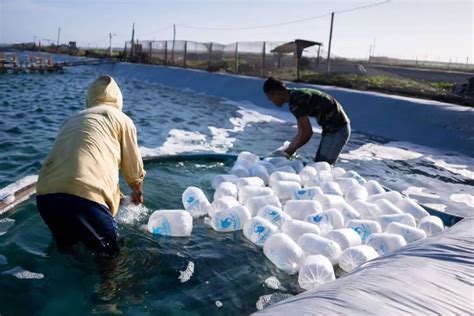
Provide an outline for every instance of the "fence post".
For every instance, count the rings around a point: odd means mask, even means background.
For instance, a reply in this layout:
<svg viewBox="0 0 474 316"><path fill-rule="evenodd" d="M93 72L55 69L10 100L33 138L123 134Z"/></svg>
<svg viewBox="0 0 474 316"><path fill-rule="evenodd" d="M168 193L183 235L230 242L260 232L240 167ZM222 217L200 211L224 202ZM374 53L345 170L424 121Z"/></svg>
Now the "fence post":
<svg viewBox="0 0 474 316"><path fill-rule="evenodd" d="M238 59L239 59L238 54L238 42L236 42L235 53L235 73L238 73L238 68L239 64Z"/></svg>
<svg viewBox="0 0 474 316"><path fill-rule="evenodd" d="M187 58L187 41L185 41L184 46L184 56L183 63L183 67L186 68Z"/></svg>
<svg viewBox="0 0 474 316"><path fill-rule="evenodd" d="M209 49L208 64L208 71L211 67L212 53L213 44L214 43L210 42Z"/></svg>
<svg viewBox="0 0 474 316"><path fill-rule="evenodd" d="M164 64L167 65L168 63L168 44L167 46L168 41L165 41L165 51Z"/></svg>
<svg viewBox="0 0 474 316"><path fill-rule="evenodd" d="M331 73L330 72L330 60L331 50L332 38L333 26L334 16L334 12L332 12L331 15L331 23L330 30L329 43L328 48L327 65L327 74Z"/></svg>
<svg viewBox="0 0 474 316"><path fill-rule="evenodd" d="M264 40L263 44L263 48L262 61L262 77L266 76L265 75L265 65L266 49L266 43Z"/></svg>
<svg viewBox="0 0 474 316"><path fill-rule="evenodd" d="M151 41L150 40L149 49L149 62L150 64L154 63L152 61L152 46L153 42Z"/></svg>
<svg viewBox="0 0 474 316"><path fill-rule="evenodd" d="M173 65L174 61L174 53L175 45L176 29L175 24L173 24L173 39L171 55L171 62Z"/></svg>
<svg viewBox="0 0 474 316"><path fill-rule="evenodd" d="M317 73L318 69L320 60L320 55L321 45L319 45L318 48L317 58L316 65L315 69Z"/></svg>

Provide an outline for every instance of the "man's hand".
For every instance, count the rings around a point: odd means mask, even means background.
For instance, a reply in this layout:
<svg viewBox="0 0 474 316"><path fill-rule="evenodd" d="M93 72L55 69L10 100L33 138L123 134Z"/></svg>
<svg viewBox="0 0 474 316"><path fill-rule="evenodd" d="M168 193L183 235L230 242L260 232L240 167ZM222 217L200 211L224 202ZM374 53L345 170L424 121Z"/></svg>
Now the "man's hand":
<svg viewBox="0 0 474 316"><path fill-rule="evenodd" d="M140 182L133 186L131 186L132 191L131 196L132 202L137 205L140 204L142 204L144 200L143 191L143 182Z"/></svg>
<svg viewBox="0 0 474 316"><path fill-rule="evenodd" d="M290 157L285 150L279 149L276 150L270 153L267 157L283 157L288 158Z"/></svg>
<svg viewBox="0 0 474 316"><path fill-rule="evenodd" d="M143 203L144 199L143 192L141 191L132 191L131 195L132 201L134 204L138 205Z"/></svg>

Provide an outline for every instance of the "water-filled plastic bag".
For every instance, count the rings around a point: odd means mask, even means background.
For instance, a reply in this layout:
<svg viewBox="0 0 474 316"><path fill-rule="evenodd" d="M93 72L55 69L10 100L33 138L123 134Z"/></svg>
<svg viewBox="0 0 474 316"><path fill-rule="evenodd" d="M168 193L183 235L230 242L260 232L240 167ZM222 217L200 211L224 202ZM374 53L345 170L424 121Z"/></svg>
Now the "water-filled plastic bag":
<svg viewBox="0 0 474 316"><path fill-rule="evenodd" d="M251 213L253 217L254 217L257 213L262 207L271 205L276 207L281 208L281 204L280 201L277 196L273 195L266 195L262 196L257 196L251 197L246 200L245 205Z"/></svg>
<svg viewBox="0 0 474 316"><path fill-rule="evenodd" d="M326 283L331 282L335 280L335 275L333 266L329 259L321 255L312 255L305 258L303 263L300 269L298 277L298 283L300 287L306 290L310 290L318 287Z"/></svg>
<svg viewBox="0 0 474 316"><path fill-rule="evenodd" d="M152 214L149 218L147 227L149 232L155 234L178 237L183 237L190 236L193 228L193 219L191 215L188 211L184 210L159 210L152 213Z"/></svg>
<svg viewBox="0 0 474 316"><path fill-rule="evenodd" d="M339 210L335 209L327 209L325 211L310 215L305 218L305 221L316 224L320 227L321 233L324 237L330 230L344 228L344 219L342 214Z"/></svg>
<svg viewBox="0 0 474 316"><path fill-rule="evenodd" d="M270 236L265 242L263 247L263 251L266 257L274 264L280 269L291 275L299 271L300 267L303 262L305 256L303 250L298 246L296 242L292 240L289 236L283 233L275 233Z"/></svg>
<svg viewBox="0 0 474 316"><path fill-rule="evenodd" d="M274 182L283 181L294 181L299 183L300 185L301 183L301 179L299 175L298 174L285 172L279 171L275 171L270 175L269 184L271 187Z"/></svg>
<svg viewBox="0 0 474 316"><path fill-rule="evenodd" d="M245 222L251 218L251 215L247 208L241 205L237 205L228 209L215 213L211 220L211 225L214 230L221 232L228 232L235 231L243 229Z"/></svg>
<svg viewBox="0 0 474 316"><path fill-rule="evenodd" d="M300 183L293 181L276 181L272 183L271 187L275 194L276 195L282 200L289 200L292 196L295 191L301 189L301 187Z"/></svg>
<svg viewBox="0 0 474 316"><path fill-rule="evenodd" d="M387 227L385 231L388 233L398 234L402 236L407 241L405 242L410 243L426 238L426 234L424 230L404 224L396 222L391 222Z"/></svg>
<svg viewBox="0 0 474 316"><path fill-rule="evenodd" d="M305 220L310 215L321 212L321 205L317 201L311 200L290 200L286 202L284 207L284 211L292 217L290 218L301 220Z"/></svg>
<svg viewBox="0 0 474 316"><path fill-rule="evenodd" d="M350 247L356 246L361 244L363 242L362 241L359 235L355 230L348 228L343 228L339 229L333 230L328 233L327 233L325 237L336 242L340 245L342 251Z"/></svg>
<svg viewBox="0 0 474 316"><path fill-rule="evenodd" d="M386 192L384 188L383 188L381 184L374 180L370 180L363 184L363 185L366 189L369 195L370 196Z"/></svg>
<svg viewBox="0 0 474 316"><path fill-rule="evenodd" d="M308 233L320 234L320 230L318 226L314 224L307 222L293 219L289 221L285 221L281 227L281 231L289 236L295 241L299 241L298 240L303 234Z"/></svg>
<svg viewBox="0 0 474 316"><path fill-rule="evenodd" d="M202 216L207 214L207 210L210 204L206 196L203 191L199 188L190 186L184 191L182 195L182 203L185 209L190 212L193 217L197 217Z"/></svg>
<svg viewBox="0 0 474 316"><path fill-rule="evenodd" d="M270 205L266 205L258 210L257 215L258 216L264 218L268 220L278 227L280 228L283 224L285 222L291 220L291 217L280 208L275 206Z"/></svg>
<svg viewBox="0 0 474 316"><path fill-rule="evenodd" d="M315 198L318 195L323 193L320 187L306 187L294 191L292 197L293 200L311 200Z"/></svg>
<svg viewBox="0 0 474 316"><path fill-rule="evenodd" d="M237 199L238 195L238 190L237 186L233 183L231 182L221 182L217 187L214 193L214 200L216 200L225 196L230 196L236 199Z"/></svg>
<svg viewBox="0 0 474 316"><path fill-rule="evenodd" d="M326 257L330 260L333 265L337 263L338 259L341 254L341 249L338 243L326 238L316 234L312 233L305 233L298 239L297 243L303 250L307 256L320 254Z"/></svg>
<svg viewBox="0 0 474 316"><path fill-rule="evenodd" d="M350 220L350 221L346 223L346 227L354 230L358 233L361 238L362 242L366 242L364 241L373 233L381 233L382 231L381 227L379 223L373 220L366 220L360 219L362 220Z"/></svg>
<svg viewBox="0 0 474 316"><path fill-rule="evenodd" d="M213 189L216 189L219 184L223 182L231 182L235 184L239 179L237 176L230 174L221 174L214 176L212 180L211 181L211 185Z"/></svg>
<svg viewBox="0 0 474 316"><path fill-rule="evenodd" d="M356 200L351 203L351 205L360 215L362 220L363 219L368 219L377 220L380 216L384 215L380 209L376 204L369 202L361 200Z"/></svg>
<svg viewBox="0 0 474 316"><path fill-rule="evenodd" d="M268 187L254 186L250 185L246 185L246 186L241 187L239 191L239 197L238 199L240 203L245 204L248 198L257 196L270 195L274 195L274 193L272 189Z"/></svg>
<svg viewBox="0 0 474 316"><path fill-rule="evenodd" d="M266 240L274 233L278 231L278 227L267 220L263 218L256 216L258 217L253 217L246 221L243 228L243 233L246 238L258 246L263 246Z"/></svg>
<svg viewBox="0 0 474 316"><path fill-rule="evenodd" d="M401 214L396 214L382 215L379 219L379 221L382 227L382 229L386 229L386 228L389 224L393 222L397 222L408 225L414 227L416 227L416 221L412 214L407 213L403 213Z"/></svg>
<svg viewBox="0 0 474 316"><path fill-rule="evenodd" d="M399 192L395 191L389 191L387 192L380 193L373 195L369 196L368 201L373 203L374 202L377 200L381 199L385 199L396 205L398 201L399 201L403 198L401 194Z"/></svg>
<svg viewBox="0 0 474 316"><path fill-rule="evenodd" d="M385 255L386 254L397 250L401 248L407 244L404 238L398 234L382 233L374 233L369 236L366 241L365 244L374 248L377 252L379 256Z"/></svg>
<svg viewBox="0 0 474 316"><path fill-rule="evenodd" d="M225 196L221 198L213 201L208 208L208 215L212 217L216 213L221 211L226 210L234 206L239 205L238 201L234 198L230 196Z"/></svg>
<svg viewBox="0 0 474 316"><path fill-rule="evenodd" d="M351 187L350 187L348 191L344 194L345 200L350 203L356 200L361 200L365 201L367 200L369 195L367 191L363 185L358 184Z"/></svg>
<svg viewBox="0 0 474 316"><path fill-rule="evenodd" d="M341 269L347 272L349 272L358 267L362 264L368 261L378 257L378 253L372 247L365 245L360 245L351 247L342 252L338 262Z"/></svg>
<svg viewBox="0 0 474 316"><path fill-rule="evenodd" d="M396 206L391 202L388 200L384 198L383 198L375 201L374 200L374 204L376 204L384 215L395 214L402 214L404 213L401 209Z"/></svg>
<svg viewBox="0 0 474 316"><path fill-rule="evenodd" d="M398 202L394 204L406 213L408 213L412 214L415 218L415 219L420 220L425 217L430 215L425 209L418 204L412 199L408 198L403 198L398 201Z"/></svg>
<svg viewBox="0 0 474 316"><path fill-rule="evenodd" d="M444 225L442 221L439 217L430 215L422 218L419 223L418 228L423 229L427 235L428 236L437 235L435 234L441 233L444 229Z"/></svg>

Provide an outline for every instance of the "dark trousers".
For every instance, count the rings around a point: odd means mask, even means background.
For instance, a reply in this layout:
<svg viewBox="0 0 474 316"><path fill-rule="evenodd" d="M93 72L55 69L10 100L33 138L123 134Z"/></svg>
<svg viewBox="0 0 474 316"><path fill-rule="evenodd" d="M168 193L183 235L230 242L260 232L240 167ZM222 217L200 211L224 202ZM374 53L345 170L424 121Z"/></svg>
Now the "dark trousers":
<svg viewBox="0 0 474 316"><path fill-rule="evenodd" d="M74 195L62 193L55 193L53 194L40 195L36 197L38 211L50 230L59 248L65 250L70 248L75 244L81 242L89 249L96 252L101 252L112 255L118 252L120 246L117 223L106 206L97 203Z"/></svg>

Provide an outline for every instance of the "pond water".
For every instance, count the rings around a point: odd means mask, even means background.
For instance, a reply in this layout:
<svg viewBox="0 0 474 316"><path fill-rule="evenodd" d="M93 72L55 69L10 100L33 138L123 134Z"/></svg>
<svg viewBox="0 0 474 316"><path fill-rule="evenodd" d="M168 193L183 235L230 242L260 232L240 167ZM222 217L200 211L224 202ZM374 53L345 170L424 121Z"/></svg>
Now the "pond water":
<svg viewBox="0 0 474 316"><path fill-rule="evenodd" d="M256 303L262 295L277 293L292 295L300 292L295 276L289 276L279 270L265 258L261 250L246 240L240 232L224 234L215 232L200 219L195 220L192 237L186 238L172 238L152 235L142 229L152 211L159 209L181 208L181 193L190 185L202 187L209 198L213 196L210 181L213 175L228 172L231 166L223 163L148 163L145 184L145 206L132 209L122 209L118 218L121 234L126 240L126 245L116 260L105 263L83 250L73 256L60 254L55 250L48 230L36 210L33 198L0 217L0 315L32 313L42 315L65 313L79 315L94 313L159 314L191 315L198 314L247 314L256 310ZM237 153L244 150L263 155L278 147L296 132L294 119L286 113L259 108L246 103L237 103L188 90L180 90L120 76L115 78L124 94L124 110L134 121L138 131L139 144L144 155L155 155L202 151ZM29 175L37 174L62 122L71 114L84 108L85 90L95 78L104 73L113 74L113 66L91 67L67 68L63 74L34 74L2 75L0 82L0 189ZM474 158L354 132L338 163L342 168L355 170L368 179L374 179L391 188L404 193L434 208L463 216L472 216L474 208ZM320 138L317 132L314 137L299 153L301 159L309 162L314 155ZM188 266L191 261L194 265L194 272L188 282L181 283L179 276ZM275 275L283 285L277 290L264 286L265 280Z"/></svg>

